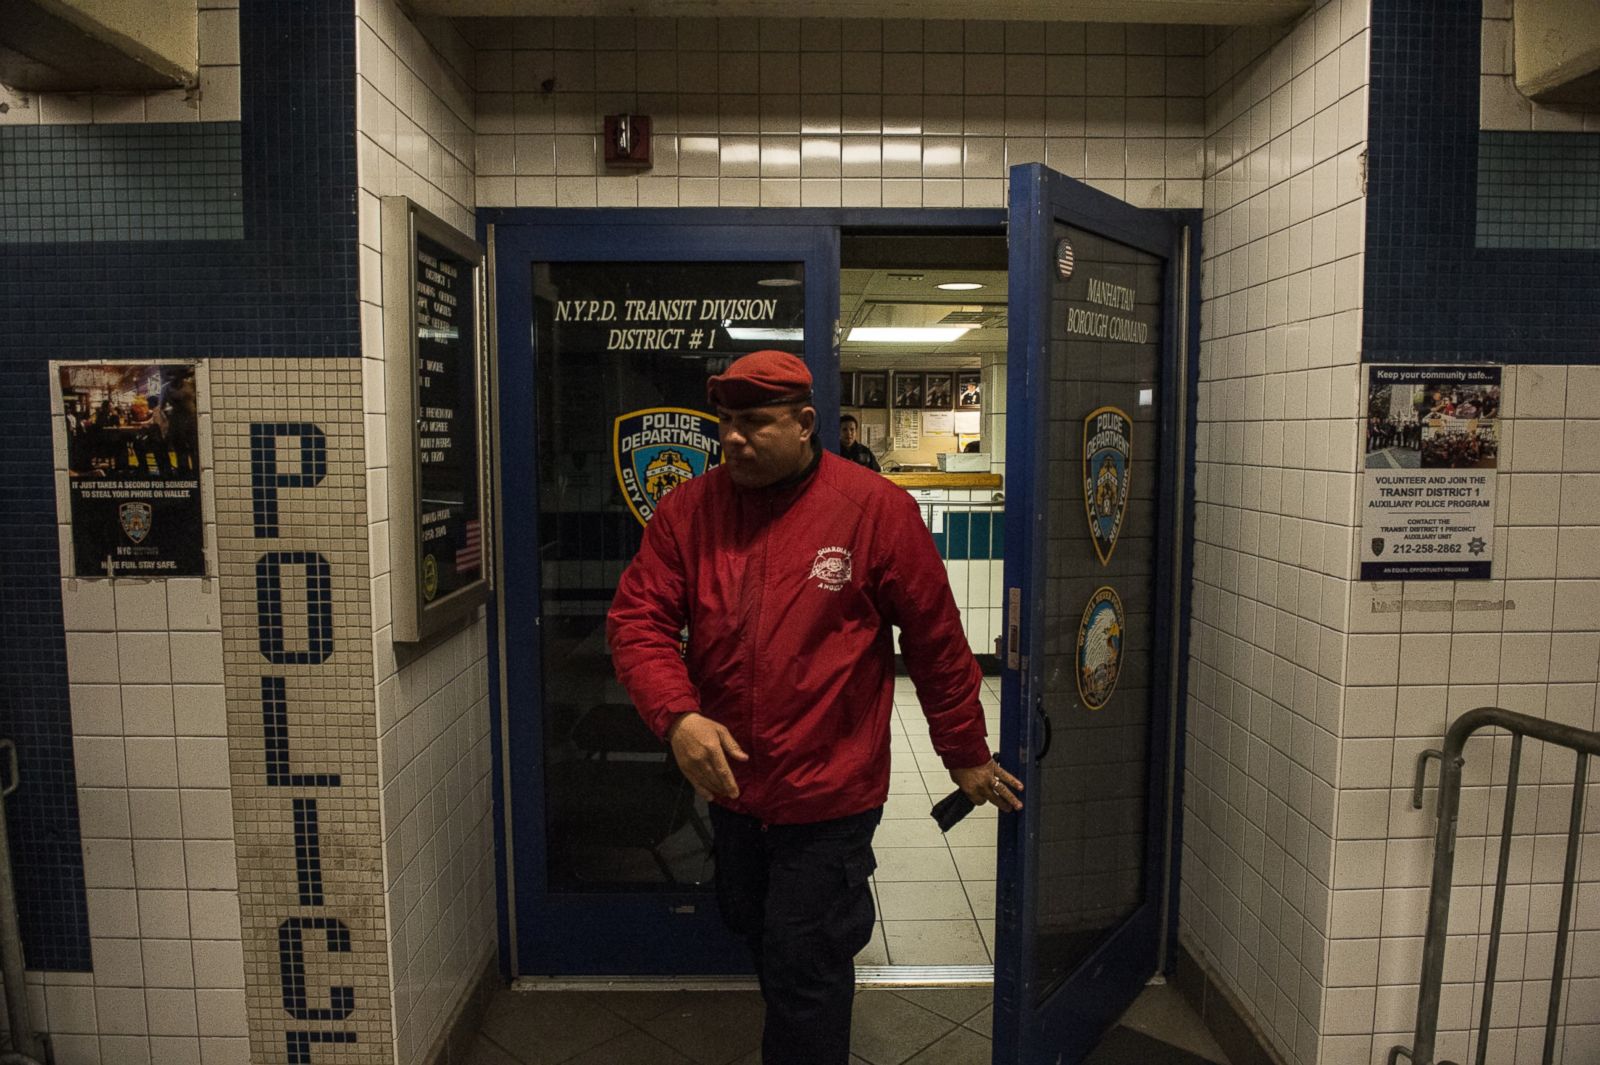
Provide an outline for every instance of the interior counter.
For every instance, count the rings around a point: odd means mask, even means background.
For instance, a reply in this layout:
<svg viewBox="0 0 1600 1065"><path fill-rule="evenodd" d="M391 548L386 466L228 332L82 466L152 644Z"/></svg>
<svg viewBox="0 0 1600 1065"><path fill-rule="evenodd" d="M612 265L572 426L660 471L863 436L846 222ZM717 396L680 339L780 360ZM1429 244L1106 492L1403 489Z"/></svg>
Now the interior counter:
<svg viewBox="0 0 1600 1065"><path fill-rule="evenodd" d="M983 489L998 490L1002 487L1003 479L1001 475L993 473L961 472L950 473L926 471L925 472L887 473L883 475L893 483L907 489L939 489L962 490Z"/></svg>

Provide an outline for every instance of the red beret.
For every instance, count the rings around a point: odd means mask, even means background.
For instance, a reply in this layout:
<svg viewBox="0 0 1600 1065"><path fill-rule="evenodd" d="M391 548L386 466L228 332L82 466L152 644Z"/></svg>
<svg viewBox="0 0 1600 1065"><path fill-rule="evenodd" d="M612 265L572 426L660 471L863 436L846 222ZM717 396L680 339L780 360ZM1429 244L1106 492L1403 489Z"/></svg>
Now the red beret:
<svg viewBox="0 0 1600 1065"><path fill-rule="evenodd" d="M814 379L802 359L792 354L775 350L762 350L745 355L736 360L724 373L710 377L707 383L707 399L715 405L732 410L810 400Z"/></svg>

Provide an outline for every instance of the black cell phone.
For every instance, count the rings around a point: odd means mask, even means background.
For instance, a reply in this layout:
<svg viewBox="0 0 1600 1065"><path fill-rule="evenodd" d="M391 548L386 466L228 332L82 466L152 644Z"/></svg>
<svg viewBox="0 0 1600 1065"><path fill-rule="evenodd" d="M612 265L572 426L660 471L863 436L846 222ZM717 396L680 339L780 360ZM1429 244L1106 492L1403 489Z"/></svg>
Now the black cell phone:
<svg viewBox="0 0 1600 1065"><path fill-rule="evenodd" d="M958 788L932 807L931 814L942 831L946 833L975 808L974 803Z"/></svg>

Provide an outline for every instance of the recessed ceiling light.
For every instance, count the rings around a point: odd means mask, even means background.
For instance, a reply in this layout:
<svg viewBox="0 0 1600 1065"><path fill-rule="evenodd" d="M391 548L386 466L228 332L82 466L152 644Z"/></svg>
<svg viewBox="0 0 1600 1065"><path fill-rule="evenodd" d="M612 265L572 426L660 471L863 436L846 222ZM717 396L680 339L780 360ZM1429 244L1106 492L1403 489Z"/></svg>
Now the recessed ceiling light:
<svg viewBox="0 0 1600 1065"><path fill-rule="evenodd" d="M846 339L853 342L905 343L942 343L955 341L976 326L970 325L919 327L853 327Z"/></svg>
<svg viewBox="0 0 1600 1065"><path fill-rule="evenodd" d="M793 287L803 283L800 279L790 278L768 278L758 280L757 285L767 287Z"/></svg>
<svg viewBox="0 0 1600 1065"><path fill-rule="evenodd" d="M980 289L985 287L983 284L974 282L947 282L936 285L936 288L947 291L970 291Z"/></svg>
<svg viewBox="0 0 1600 1065"><path fill-rule="evenodd" d="M803 341L804 333L802 328L781 328L727 327L726 330L731 339L746 341Z"/></svg>

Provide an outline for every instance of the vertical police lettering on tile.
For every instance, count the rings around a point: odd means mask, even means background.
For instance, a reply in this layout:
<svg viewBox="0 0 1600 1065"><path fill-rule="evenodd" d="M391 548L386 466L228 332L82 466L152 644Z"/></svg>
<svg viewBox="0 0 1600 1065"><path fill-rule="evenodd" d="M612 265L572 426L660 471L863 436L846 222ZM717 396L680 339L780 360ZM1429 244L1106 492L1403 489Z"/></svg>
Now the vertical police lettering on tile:
<svg viewBox="0 0 1600 1065"><path fill-rule="evenodd" d="M328 559L318 551L266 549L255 564L256 614L259 653L267 666L325 664L334 652L332 569ZM278 494L283 489L313 489L323 481L327 471L327 436L312 423L252 423L251 428L251 491L254 538L268 542L279 537ZM356 991L351 985L327 988L327 1005L313 1004L306 977L307 939L320 940L327 953L351 954L351 930L337 915L286 914L278 926L278 952L283 1008L294 1021L334 1022L347 1020L356 1009ZM265 672L260 681L262 734L269 787L296 792L337 790L342 782L339 773L294 773L289 738L288 677ZM294 871L300 909L325 909L317 795L291 794L295 866ZM286 1030L285 1045L288 1065L311 1065L314 1044L347 1044L357 1042L353 1030ZM305 637L291 639L285 608L285 583L302 582ZM298 445L298 461L289 472L278 469L278 444L281 439Z"/></svg>

